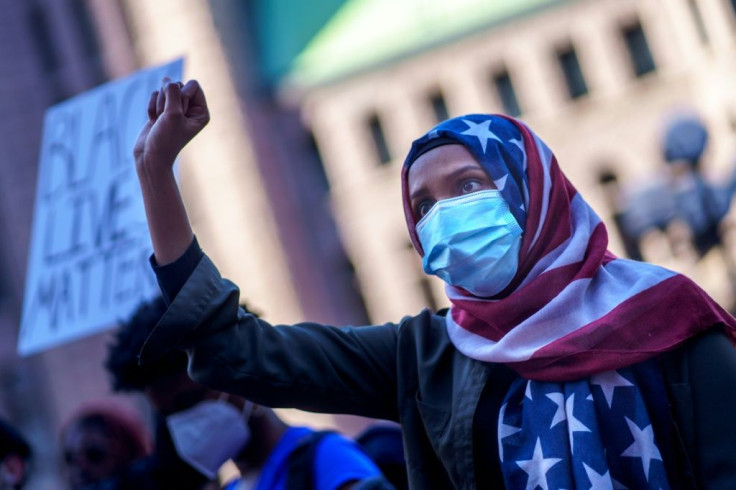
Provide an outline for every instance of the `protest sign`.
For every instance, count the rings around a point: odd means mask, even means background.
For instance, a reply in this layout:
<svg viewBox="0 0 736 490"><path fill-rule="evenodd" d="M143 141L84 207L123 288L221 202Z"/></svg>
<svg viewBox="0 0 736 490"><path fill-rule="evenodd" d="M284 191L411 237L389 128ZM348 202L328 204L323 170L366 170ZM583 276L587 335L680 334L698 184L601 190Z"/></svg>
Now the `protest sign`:
<svg viewBox="0 0 736 490"><path fill-rule="evenodd" d="M152 249L132 153L134 142L147 117L146 111L149 95L160 86L164 75L176 80L181 79L183 61L180 59L164 65L143 70L125 78L108 83L51 107L45 113L34 215L18 347L19 355L29 355L113 327L142 301L157 294L157 284L148 262Z"/></svg>

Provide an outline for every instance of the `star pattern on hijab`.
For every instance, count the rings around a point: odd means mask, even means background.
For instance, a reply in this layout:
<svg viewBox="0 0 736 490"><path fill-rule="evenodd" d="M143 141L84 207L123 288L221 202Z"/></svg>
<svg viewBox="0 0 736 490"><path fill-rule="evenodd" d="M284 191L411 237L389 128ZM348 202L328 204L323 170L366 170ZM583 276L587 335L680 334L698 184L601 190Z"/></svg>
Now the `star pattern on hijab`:
<svg viewBox="0 0 736 490"><path fill-rule="evenodd" d="M504 144L503 140L490 130L491 119L488 119L479 123L477 123L463 118L463 122L468 126L468 129L460 134L473 136L477 137L481 145L483 152L485 153L487 147L487 143L490 138Z"/></svg>
<svg viewBox="0 0 736 490"><path fill-rule="evenodd" d="M645 475L648 482L651 466L653 460L663 461L661 455L655 443L652 425L650 424L641 429L637 424L627 417L625 418L634 441L620 456L629 457L640 458Z"/></svg>
<svg viewBox="0 0 736 490"><path fill-rule="evenodd" d="M508 175L503 175L503 176L493 181L496 187L499 191L503 191L503 190L505 186Z"/></svg>
<svg viewBox="0 0 736 490"><path fill-rule="evenodd" d="M499 416L498 433L499 456L502 463L504 458L503 453L503 447L502 443L503 439L512 435L520 431L522 428L509 425L503 423L505 410L507 405L505 403L501 408Z"/></svg>
<svg viewBox="0 0 736 490"><path fill-rule="evenodd" d="M519 460L515 462L528 476L526 487L527 490L535 490L538 486L545 490L549 489L547 478L547 473L551 468L562 460L561 458L545 458L542 449L540 439L538 438L535 445L533 454L531 460Z"/></svg>
<svg viewBox="0 0 736 490"><path fill-rule="evenodd" d="M609 407L609 409L612 405L615 388L622 387L633 386L632 383L615 371L609 371L591 376L591 383L599 386L603 392Z"/></svg>
<svg viewBox="0 0 736 490"><path fill-rule="evenodd" d="M546 394L547 398L551 400L557 405L557 409L551 421L550 428L566 420L565 405L565 400L563 392L554 392Z"/></svg>
<svg viewBox="0 0 736 490"><path fill-rule="evenodd" d="M631 368L624 368L617 372L604 373L595 381L589 379L563 383L519 380L513 384L499 412L498 431L499 454L507 488L546 489L607 489L632 488L665 489L669 488L662 458L644 402Z"/></svg>
<svg viewBox="0 0 736 490"><path fill-rule="evenodd" d="M610 472L606 471L601 475L588 465L583 463L586 475L590 481L591 486L589 488L592 490L614 490L613 482L610 476Z"/></svg>
<svg viewBox="0 0 736 490"><path fill-rule="evenodd" d="M574 393L568 397L565 403L565 414L568 418L567 421L569 428L569 434L571 451L575 452L574 441L574 434L577 432L592 432L584 423L574 416L573 410L575 401L575 395ZM592 401L592 397L591 399L587 401Z"/></svg>

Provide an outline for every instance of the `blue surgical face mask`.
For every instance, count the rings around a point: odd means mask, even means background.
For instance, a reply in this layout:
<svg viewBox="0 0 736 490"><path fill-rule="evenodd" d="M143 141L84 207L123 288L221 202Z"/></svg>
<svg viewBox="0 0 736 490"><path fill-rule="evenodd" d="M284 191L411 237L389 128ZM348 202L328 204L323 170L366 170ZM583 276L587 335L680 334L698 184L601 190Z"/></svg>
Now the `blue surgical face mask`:
<svg viewBox="0 0 736 490"><path fill-rule="evenodd" d="M416 231L424 252L423 267L427 274L437 275L447 283L460 287L479 297L493 296L503 290L516 274L521 243L522 230L511 213L507 204L498 190L485 190L437 202L417 224Z"/></svg>

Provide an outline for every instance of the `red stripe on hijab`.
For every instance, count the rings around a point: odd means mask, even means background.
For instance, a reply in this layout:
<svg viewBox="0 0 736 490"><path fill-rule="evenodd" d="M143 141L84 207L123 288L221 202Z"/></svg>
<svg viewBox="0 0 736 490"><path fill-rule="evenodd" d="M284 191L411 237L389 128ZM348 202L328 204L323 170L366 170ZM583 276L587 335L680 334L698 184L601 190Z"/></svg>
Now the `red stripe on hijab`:
<svg viewBox="0 0 736 490"><path fill-rule="evenodd" d="M731 316L685 276L676 275L620 304L608 314L569 335L537 351L529 361L508 364L524 377L539 380L554 381L584 377L598 372L621 368L650 358L656 355L676 348L688 339L705 330L704 325L727 327L726 333L734 340L733 325L723 325L723 319ZM677 302L663 301L659 303L652 300L656 298L666 298L673 295L678 298ZM559 350L567 351L572 354L558 357ZM701 294L693 294L695 289ZM695 316L699 321L692 321Z"/></svg>

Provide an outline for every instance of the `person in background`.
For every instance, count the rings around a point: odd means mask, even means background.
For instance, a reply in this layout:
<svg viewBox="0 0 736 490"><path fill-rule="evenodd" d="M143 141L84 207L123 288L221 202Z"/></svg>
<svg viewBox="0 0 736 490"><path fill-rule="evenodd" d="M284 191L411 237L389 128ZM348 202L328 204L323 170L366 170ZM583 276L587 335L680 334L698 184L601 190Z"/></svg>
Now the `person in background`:
<svg viewBox="0 0 736 490"><path fill-rule="evenodd" d="M219 469L227 460L233 460L242 477L226 485L228 489L256 489L260 490L301 489L331 490L357 488L392 488L384 483L379 469L356 443L334 432L320 432L304 427L289 426L270 408L256 405L240 397L209 389L191 380L187 374L187 355L179 351L169 351L152 363L142 366L138 362L138 353L165 311L167 306L161 297L141 305L126 322L121 325L109 350L106 366L112 377L113 388L117 391L142 392L155 410L158 422L166 425L179 458L187 463L208 480L215 480ZM197 486L180 486L175 488L193 488Z"/></svg>
<svg viewBox="0 0 736 490"><path fill-rule="evenodd" d="M86 490L92 488L117 488L117 481L128 469L131 464L144 460L150 451L150 444L144 424L133 411L117 404L106 403L89 403L81 407L62 429L61 444L71 490Z"/></svg>
<svg viewBox="0 0 736 490"><path fill-rule="evenodd" d="M729 210L732 198L736 190L736 172L718 182L708 181L703 174L702 161L707 148L709 137L704 121L692 113L669 118L665 124L661 141L661 152L666 165L666 172L659 172L654 176L620 185L611 165L603 163L599 178L605 201L612 212L613 221L618 231L628 257L637 260L644 260L641 247L646 235L652 232L664 233L668 241L671 255L679 255L691 248L700 259L713 248L723 245L724 220ZM728 269L733 270L730 254L724 253Z"/></svg>
<svg viewBox="0 0 736 490"><path fill-rule="evenodd" d="M167 355L145 369L139 368L134 350L140 340L134 327L140 325L142 329L152 328L163 313L160 301L152 301L141 305L120 327L113 342L109 345L105 367L110 376L112 389L117 392L143 392L156 409L159 392L166 392L170 384L176 384L182 361L181 355ZM175 488L185 490L203 490L211 488L211 479L181 459L178 455L166 421L166 413L156 410L153 414L154 442L152 454L148 457L147 466L135 480L147 480L151 489ZM164 400L158 403L165 405L171 403ZM180 404L187 406L186 400Z"/></svg>
<svg viewBox="0 0 736 490"><path fill-rule="evenodd" d="M694 114L676 116L667 122L662 142L662 154L671 172L670 184L676 210L676 217L685 222L691 231L693 244L699 255L703 256L713 247L722 245L722 234L721 223L729 210L732 198L736 190L736 173L718 183L708 182L704 176L701 163L708 144L709 134L703 121Z"/></svg>
<svg viewBox="0 0 736 490"><path fill-rule="evenodd" d="M355 436L355 439L377 465L388 481L398 490L408 490L408 481L406 463L403 448L403 439L400 426L392 422L379 421L370 425L359 434Z"/></svg>
<svg viewBox="0 0 736 490"><path fill-rule="evenodd" d="M32 456L31 447L20 433L7 422L0 420L0 490L18 490L22 489L27 480L29 464Z"/></svg>

